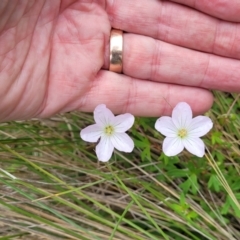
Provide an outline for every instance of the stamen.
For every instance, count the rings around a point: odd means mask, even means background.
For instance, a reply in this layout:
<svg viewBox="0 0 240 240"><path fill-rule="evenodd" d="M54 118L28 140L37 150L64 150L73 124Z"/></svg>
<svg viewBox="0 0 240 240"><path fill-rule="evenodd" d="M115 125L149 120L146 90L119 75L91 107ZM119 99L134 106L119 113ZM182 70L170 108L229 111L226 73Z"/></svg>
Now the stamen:
<svg viewBox="0 0 240 240"><path fill-rule="evenodd" d="M113 134L114 133L114 129L113 126L109 125L107 126L106 126L104 130L105 134L109 136Z"/></svg>
<svg viewBox="0 0 240 240"><path fill-rule="evenodd" d="M185 138L187 136L187 132L188 133L186 129L181 129L179 130L178 131L178 137L183 138Z"/></svg>

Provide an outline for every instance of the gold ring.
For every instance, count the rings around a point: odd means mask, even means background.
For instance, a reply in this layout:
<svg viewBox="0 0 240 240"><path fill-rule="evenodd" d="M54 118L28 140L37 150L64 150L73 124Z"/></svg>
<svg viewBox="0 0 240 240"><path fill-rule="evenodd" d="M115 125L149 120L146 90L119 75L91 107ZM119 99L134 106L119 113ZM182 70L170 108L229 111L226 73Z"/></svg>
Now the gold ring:
<svg viewBox="0 0 240 240"><path fill-rule="evenodd" d="M120 30L113 29L111 30L110 39L110 59L109 70L114 72L121 73L122 71L122 64L123 40L123 32Z"/></svg>

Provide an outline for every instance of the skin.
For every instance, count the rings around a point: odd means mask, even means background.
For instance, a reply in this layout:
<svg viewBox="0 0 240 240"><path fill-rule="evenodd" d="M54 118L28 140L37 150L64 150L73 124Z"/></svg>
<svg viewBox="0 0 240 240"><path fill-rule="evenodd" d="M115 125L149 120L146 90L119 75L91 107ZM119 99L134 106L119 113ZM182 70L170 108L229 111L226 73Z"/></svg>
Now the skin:
<svg viewBox="0 0 240 240"><path fill-rule="evenodd" d="M209 90L215 89L232 92L240 92L240 0L180 0L176 1L142 0L30 0L0 0L0 9L0 121L6 121L36 117L45 118L60 112L64 112L76 110L92 112L97 105L103 103L115 113L129 112L135 115L148 116L169 115L176 104L181 101L188 102L193 109L194 114L200 114L210 109L214 98ZM124 30L123 74L119 74L108 71L109 59L109 40L111 27Z"/></svg>

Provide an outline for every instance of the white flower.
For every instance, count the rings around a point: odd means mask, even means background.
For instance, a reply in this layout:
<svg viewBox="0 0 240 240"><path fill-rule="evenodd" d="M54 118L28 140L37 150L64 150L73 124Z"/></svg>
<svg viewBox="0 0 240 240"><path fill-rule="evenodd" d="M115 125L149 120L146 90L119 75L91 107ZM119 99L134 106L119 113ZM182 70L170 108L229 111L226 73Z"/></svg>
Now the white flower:
<svg viewBox="0 0 240 240"><path fill-rule="evenodd" d="M134 120L134 116L128 113L115 116L113 114L104 104L101 104L96 107L94 111L94 119L96 123L85 128L81 130L80 135L83 140L89 142L97 142L100 137L100 141L96 147L96 153L99 161L106 162L111 158L114 148L120 151L127 152L132 152L134 145L133 141L125 132L133 126Z"/></svg>
<svg viewBox="0 0 240 240"><path fill-rule="evenodd" d="M209 132L213 125L213 124L210 118L205 116L198 116L192 119L192 112L191 108L188 104L184 102L180 102L174 107L172 114L172 118L165 116L161 117L157 120L155 124L155 128L162 134L166 137L163 142L163 152L168 156L174 156L178 154L185 148L191 153L199 157L203 157L205 151L205 147L204 142L199 138Z"/></svg>

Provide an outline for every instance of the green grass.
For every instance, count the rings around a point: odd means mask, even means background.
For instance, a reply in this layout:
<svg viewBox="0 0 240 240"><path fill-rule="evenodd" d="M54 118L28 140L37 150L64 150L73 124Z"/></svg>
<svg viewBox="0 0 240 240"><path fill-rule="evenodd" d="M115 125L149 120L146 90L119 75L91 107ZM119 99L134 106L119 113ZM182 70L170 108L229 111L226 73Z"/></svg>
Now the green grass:
<svg viewBox="0 0 240 240"><path fill-rule="evenodd" d="M214 128L204 139L208 150L204 158L198 158L185 151L176 157L167 157L160 151L163 138L154 128L155 118L137 118L134 126L129 133L135 142L135 150L130 154L115 152L112 159L106 164L97 161L94 150L96 145L83 142L79 137L79 130L93 122L92 115L76 112L58 116L45 120L20 121L0 124L0 239L47 239L120 240L158 240L162 239L183 240L227 240L240 239L240 103L238 95L215 92L215 103L212 109L206 114L214 121Z"/></svg>

